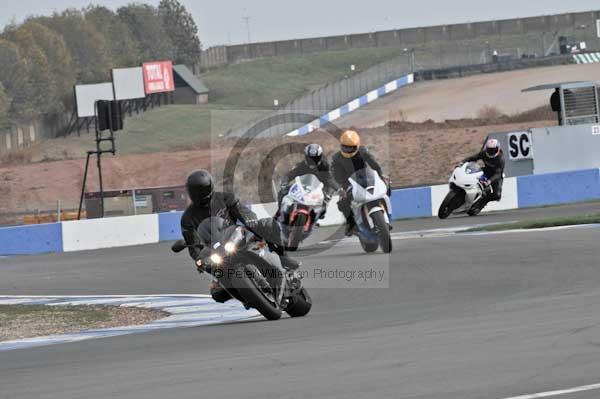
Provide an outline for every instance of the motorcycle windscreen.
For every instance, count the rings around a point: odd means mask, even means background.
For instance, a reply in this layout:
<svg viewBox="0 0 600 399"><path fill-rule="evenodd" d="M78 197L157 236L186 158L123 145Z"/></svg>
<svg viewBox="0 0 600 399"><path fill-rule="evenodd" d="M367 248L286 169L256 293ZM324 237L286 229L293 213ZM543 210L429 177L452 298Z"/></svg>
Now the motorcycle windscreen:
<svg viewBox="0 0 600 399"><path fill-rule="evenodd" d="M307 174L299 177L300 184L301 184L304 191L311 192L317 189L321 186L321 182L315 175L311 174Z"/></svg>
<svg viewBox="0 0 600 399"><path fill-rule="evenodd" d="M204 244L213 248L215 244L223 242L224 238L225 231L229 224L225 219L218 217L211 217L204 220L200 225L197 230L199 236Z"/></svg>
<svg viewBox="0 0 600 399"><path fill-rule="evenodd" d="M466 173L469 174L473 174L481 172L482 170L479 164L475 162L470 162L472 163L468 163L465 169Z"/></svg>
<svg viewBox="0 0 600 399"><path fill-rule="evenodd" d="M376 178L376 172L369 168L365 168L357 171L348 179L352 180L365 189L369 187L375 186Z"/></svg>

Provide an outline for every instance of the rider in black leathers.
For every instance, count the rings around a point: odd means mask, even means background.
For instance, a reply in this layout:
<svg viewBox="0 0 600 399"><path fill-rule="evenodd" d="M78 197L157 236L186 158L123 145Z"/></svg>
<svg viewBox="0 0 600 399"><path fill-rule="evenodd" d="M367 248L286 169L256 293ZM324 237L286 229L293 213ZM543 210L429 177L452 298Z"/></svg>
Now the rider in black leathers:
<svg viewBox="0 0 600 399"><path fill-rule="evenodd" d="M240 222L258 236L266 241L281 257L282 266L287 269L294 270L300 266L298 262L288 257L285 253L283 247L280 243L280 236L279 225L271 219L264 219L258 220L255 213L241 204L237 198L231 193L215 192L212 177L207 171L201 170L191 173L187 180L186 188L192 204L186 210L181 219L181 228L183 237L189 249L189 254L196 264L199 272L203 272L202 260L210 249L205 247L197 231L201 223L209 217L219 217L233 224ZM216 284L211 284L211 294L215 301L222 303L232 298L227 292Z"/></svg>
<svg viewBox="0 0 600 399"><path fill-rule="evenodd" d="M476 162L481 160L484 164L483 170L485 178L484 182L490 188L484 193L484 197L476 205L479 210L483 209L490 201L500 201L502 196L502 190L505 164L504 155L498 141L494 139L491 139L486 142L485 148L480 152L464 159L462 163L471 162Z"/></svg>

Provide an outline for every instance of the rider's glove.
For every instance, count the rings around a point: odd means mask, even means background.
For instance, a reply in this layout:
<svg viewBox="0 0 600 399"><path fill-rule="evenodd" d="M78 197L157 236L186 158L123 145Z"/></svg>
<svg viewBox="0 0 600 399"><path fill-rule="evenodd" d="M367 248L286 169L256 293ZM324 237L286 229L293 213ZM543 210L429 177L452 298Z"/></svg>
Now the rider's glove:
<svg viewBox="0 0 600 399"><path fill-rule="evenodd" d="M196 266L196 267L199 273L203 273L204 271L204 265L202 261L203 260L198 260L195 262Z"/></svg>

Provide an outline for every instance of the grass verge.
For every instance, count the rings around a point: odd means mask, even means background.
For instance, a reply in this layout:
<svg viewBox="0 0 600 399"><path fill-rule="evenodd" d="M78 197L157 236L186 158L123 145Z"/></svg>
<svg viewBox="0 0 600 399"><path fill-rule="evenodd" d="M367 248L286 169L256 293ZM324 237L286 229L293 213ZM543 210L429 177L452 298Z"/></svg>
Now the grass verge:
<svg viewBox="0 0 600 399"><path fill-rule="evenodd" d="M4 341L42 336L77 332L88 329L119 327L134 325L141 325L167 316L168 313L151 309L110 307L106 306L55 306L33 305L0 305L0 341Z"/></svg>
<svg viewBox="0 0 600 399"><path fill-rule="evenodd" d="M512 230L527 229L536 229L552 227L569 226L589 224L600 224L600 213L594 213L592 214L588 214L565 217L556 217L524 221L502 224L497 224L477 227L464 231L467 232L488 232Z"/></svg>

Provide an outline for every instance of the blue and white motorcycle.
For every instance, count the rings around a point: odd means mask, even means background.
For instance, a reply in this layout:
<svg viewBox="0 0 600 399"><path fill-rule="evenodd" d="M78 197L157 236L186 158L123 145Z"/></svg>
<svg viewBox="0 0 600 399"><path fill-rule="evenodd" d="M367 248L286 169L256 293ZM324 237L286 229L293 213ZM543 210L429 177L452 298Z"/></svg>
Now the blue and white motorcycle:
<svg viewBox="0 0 600 399"><path fill-rule="evenodd" d="M356 172L348 179L351 185L352 199L351 208L353 212L357 228L356 233L365 252L375 252L380 246L384 253L390 253L392 250L392 244L390 232L391 228L390 220L392 211L392 207L389 195L389 188L387 183L380 177L378 173L369 168L365 168Z"/></svg>

